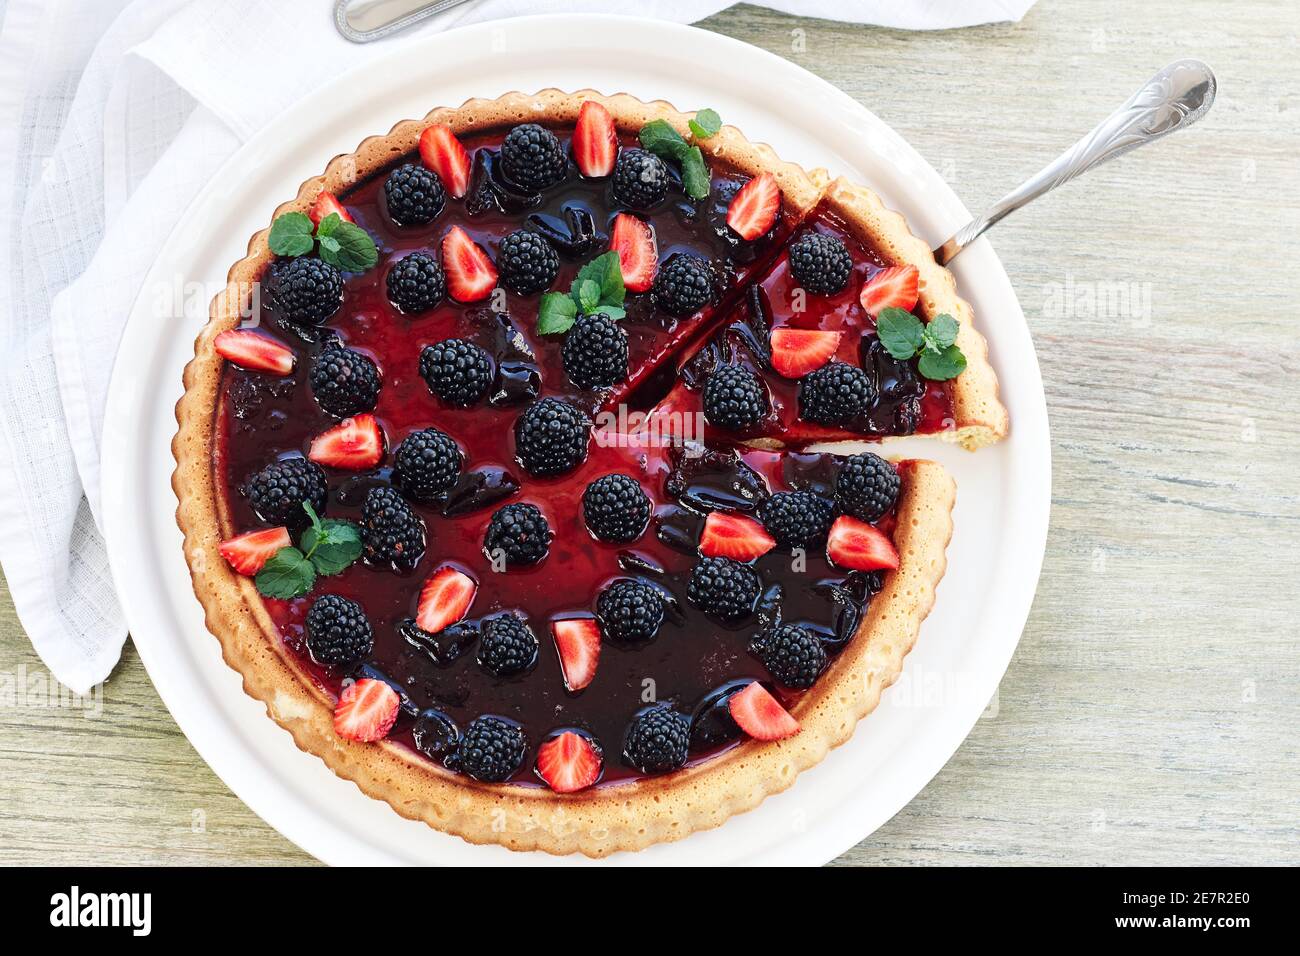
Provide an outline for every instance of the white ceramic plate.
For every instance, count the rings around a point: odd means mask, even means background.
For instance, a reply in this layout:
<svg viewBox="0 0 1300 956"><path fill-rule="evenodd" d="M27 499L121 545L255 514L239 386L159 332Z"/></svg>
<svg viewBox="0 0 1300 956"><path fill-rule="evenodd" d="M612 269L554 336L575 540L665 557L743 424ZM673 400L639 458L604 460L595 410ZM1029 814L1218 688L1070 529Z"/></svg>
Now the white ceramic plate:
<svg viewBox="0 0 1300 956"><path fill-rule="evenodd" d="M961 203L931 167L889 127L846 95L791 63L754 47L694 28L629 18L556 16L489 23L411 42L351 73L289 110L227 163L187 212L158 259L125 331L113 377L104 439L103 494L111 562L134 641L155 685L182 730L223 781L268 823L308 852L329 863L435 863L530 864L555 858L476 846L402 818L298 749L242 691L239 675L224 665L192 594L171 492L173 411L194 337L206 318L207 299L273 210L331 158L403 118L418 118L434 107L513 90L594 88L668 100L683 109L713 107L753 139L771 143L785 159L857 177L906 214L916 233L939 241L970 217ZM846 744L801 777L793 788L716 829L636 854L618 854L607 863L824 863L863 839L912 799L960 745L996 691L1027 617L1041 565L1049 511L1050 457L1046 411L1037 361L1015 293L989 244L981 240L958 260L956 276L989 340L1013 426L1009 440L973 455L934 441L908 441L890 449L940 459L960 485L948 573L901 680ZM152 291L177 279L208 284L209 294L190 296L185 316L160 324Z"/></svg>

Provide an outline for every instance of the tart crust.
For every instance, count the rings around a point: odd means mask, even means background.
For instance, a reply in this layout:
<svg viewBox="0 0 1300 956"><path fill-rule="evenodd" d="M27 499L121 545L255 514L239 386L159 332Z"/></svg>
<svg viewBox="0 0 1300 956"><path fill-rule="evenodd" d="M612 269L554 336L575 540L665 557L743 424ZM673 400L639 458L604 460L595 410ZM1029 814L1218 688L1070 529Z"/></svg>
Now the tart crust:
<svg viewBox="0 0 1300 956"><path fill-rule="evenodd" d="M901 568L888 574L852 641L792 711L803 727L796 736L773 744L744 740L720 755L671 774L562 795L537 787L482 784L444 769L390 740L367 745L338 738L333 729L334 696L320 687L286 649L253 581L232 571L219 554L218 544L232 533L217 453L217 413L223 361L212 344L218 333L237 326L248 309L255 283L272 258L264 229L250 239L247 256L231 267L226 288L216 296L184 374L185 391L175 410L179 428L173 442L177 517L196 595L204 608L206 626L221 643L224 661L242 675L244 691L265 705L268 715L289 732L300 749L318 756L340 777L353 781L364 793L389 803L399 814L476 843L497 843L513 849L602 857L620 850L636 850L715 826L792 785L797 775L850 737L857 722L877 706L881 691L896 679L945 570L955 485L939 464L926 461L903 462L895 535ZM689 116L662 102L645 103L629 96L547 90L531 95L516 93L434 110L424 120L399 122L387 135L366 138L353 153L337 157L274 214L306 210L322 190L340 193L416 147L420 132L431 123L444 123L460 134L524 121L573 122L582 101L593 98L607 105L621 130L638 128L651 119L663 117L684 133ZM772 172L796 214L806 214L820 198L829 177L781 161L767 145L750 143L737 129L726 127L706 143L706 153L745 173ZM838 181L829 187L849 216L882 223L902 255L915 256L917 242L896 214L886 212L871 193ZM981 350L963 348L971 359L984 355L983 341L969 324L969 307L955 297L951 277L932 262L922 274L925 308L951 312L963 322L963 335L974 335ZM1005 411L1000 425L972 421L968 428L987 428L992 440L1005 431Z"/></svg>

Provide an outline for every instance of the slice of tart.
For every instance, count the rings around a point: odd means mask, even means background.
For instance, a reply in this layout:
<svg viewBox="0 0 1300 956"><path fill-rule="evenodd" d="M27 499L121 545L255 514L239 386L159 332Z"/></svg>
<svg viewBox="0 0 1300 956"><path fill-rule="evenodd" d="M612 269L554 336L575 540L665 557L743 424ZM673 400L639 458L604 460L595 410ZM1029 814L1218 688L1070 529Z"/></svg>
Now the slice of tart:
<svg viewBox="0 0 1300 956"><path fill-rule="evenodd" d="M723 433L666 445L601 417L639 396L672 393L684 358L781 269L797 236L828 229L821 183L702 112L689 117L662 103L554 90L465 103L369 139L304 185L234 267L186 370L173 482L196 593L227 660L301 747L399 812L475 842L597 856L682 837L756 804L844 740L898 673L943 574L954 486L936 463L752 449Z"/></svg>
<svg viewBox="0 0 1300 956"><path fill-rule="evenodd" d="M901 216L884 208L875 193L841 178L832 182L814 213L805 219L785 250L701 347L683 362L678 381L656 408L657 417L669 422L706 418L708 436L774 447L853 440L879 440L913 434L933 435L974 450L1006 436L1008 416L998 397L998 383L968 303L957 295L952 273L936 265L927 246L909 232Z"/></svg>

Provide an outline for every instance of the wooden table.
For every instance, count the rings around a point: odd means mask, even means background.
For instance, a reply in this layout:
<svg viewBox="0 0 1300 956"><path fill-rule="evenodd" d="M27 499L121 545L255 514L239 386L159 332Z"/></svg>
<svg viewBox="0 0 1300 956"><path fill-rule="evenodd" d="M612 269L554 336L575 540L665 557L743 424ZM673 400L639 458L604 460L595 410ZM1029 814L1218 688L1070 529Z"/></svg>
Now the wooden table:
<svg viewBox="0 0 1300 956"><path fill-rule="evenodd" d="M982 719L950 763L905 810L839 861L848 864L1056 864L1297 863L1297 750L1300 674L1300 483L1297 479L1300 269L1271 261L1300 231L1300 10L1272 0L1155 0L1134 4L1043 1L1020 23L922 35L799 19L748 6L731 8L702 25L788 57L846 90L910 140L974 209L996 198L1118 104L1160 65L1183 56L1202 57L1216 69L1222 87L1214 112L1193 131L1110 165L999 226L993 239L1034 329L1051 415L1055 475L1051 532L1036 604L1001 690L996 716ZM103 691L101 715L41 705L40 694L0 711L0 863L308 863L310 859L266 826L219 782L173 724L130 645ZM0 672L45 675L0 588Z"/></svg>

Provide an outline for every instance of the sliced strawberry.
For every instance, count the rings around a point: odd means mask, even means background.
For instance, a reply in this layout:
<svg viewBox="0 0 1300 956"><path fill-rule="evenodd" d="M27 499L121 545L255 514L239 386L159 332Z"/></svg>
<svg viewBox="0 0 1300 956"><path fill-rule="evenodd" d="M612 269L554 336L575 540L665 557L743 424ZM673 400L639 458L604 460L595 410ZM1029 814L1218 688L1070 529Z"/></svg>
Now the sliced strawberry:
<svg viewBox="0 0 1300 956"><path fill-rule="evenodd" d="M442 240L442 256L448 291L452 298L461 303L475 302L486 298L497 284L498 273L487 253L460 226L453 226Z"/></svg>
<svg viewBox="0 0 1300 956"><path fill-rule="evenodd" d="M787 378L799 378L826 365L837 351L842 337L842 332L788 328L780 328L771 332L772 365L777 372Z"/></svg>
<svg viewBox="0 0 1300 956"><path fill-rule="evenodd" d="M469 156L464 147L447 126L439 124L424 129L419 140L419 151L423 164L438 174L449 194L454 198L465 197L469 187L471 165Z"/></svg>
<svg viewBox="0 0 1300 956"><path fill-rule="evenodd" d="M416 622L419 628L430 633L437 633L463 619L474 599L477 588L476 582L466 574L452 566L444 566L428 578L421 591L418 603Z"/></svg>
<svg viewBox="0 0 1300 956"><path fill-rule="evenodd" d="M618 150L618 141L613 119L608 110L598 102L584 101L580 109L572 139L572 149L574 160L585 177L605 177L613 171Z"/></svg>
<svg viewBox="0 0 1300 956"><path fill-rule="evenodd" d="M747 517L715 511L710 513L706 519L699 543L700 552L707 557L727 557L742 561L752 560L770 551L776 544L775 540L759 522Z"/></svg>
<svg viewBox="0 0 1300 956"><path fill-rule="evenodd" d="M878 272L863 286L860 297L860 302L864 310L871 315L876 316L887 307L895 307L910 311L916 306L919 296L919 273L916 267L910 264L888 267Z"/></svg>
<svg viewBox="0 0 1300 956"><path fill-rule="evenodd" d="M292 542L288 530L282 526L274 528L248 532L223 542L219 546L220 553L236 572L245 575L255 575L276 552L283 548L291 546Z"/></svg>
<svg viewBox="0 0 1300 956"><path fill-rule="evenodd" d="M650 225L637 217L627 213L621 213L616 217L611 233L610 248L618 253L625 290L632 292L645 292L652 287L658 264L658 257L656 240Z"/></svg>
<svg viewBox="0 0 1300 956"><path fill-rule="evenodd" d="M295 365L295 355L290 349L271 338L250 329L235 329L225 331L217 335L214 341L215 350L227 360L243 368L284 376L292 372Z"/></svg>
<svg viewBox="0 0 1300 956"><path fill-rule="evenodd" d="M308 216L316 226L331 214L338 214L343 221L350 222L354 221L351 216L333 193L323 190L317 197L308 211Z"/></svg>
<svg viewBox="0 0 1300 956"><path fill-rule="evenodd" d="M766 234L773 226L781 205L781 192L774 175L765 172L750 180L734 195L728 208L727 225L744 240L754 240Z"/></svg>
<svg viewBox="0 0 1300 956"><path fill-rule="evenodd" d="M796 734L800 729L798 721L756 680L728 699L728 709L733 720L746 734L755 739L765 741L779 740Z"/></svg>
<svg viewBox="0 0 1300 956"><path fill-rule="evenodd" d="M599 627L595 619L582 618L552 621L552 631L560 658L565 685L569 691L574 692L581 690L590 684L596 673L601 647Z"/></svg>
<svg viewBox="0 0 1300 956"><path fill-rule="evenodd" d="M385 737L395 722L399 707L399 697L395 690L382 680L364 678L346 687L340 696L334 714L334 727L337 735L346 739L364 742L374 742Z"/></svg>
<svg viewBox="0 0 1300 956"><path fill-rule="evenodd" d="M542 744L537 753L536 771L552 790L558 793L569 793L584 789L596 782L600 775L602 762L590 740L578 733L566 731Z"/></svg>
<svg viewBox="0 0 1300 956"><path fill-rule="evenodd" d="M384 453L384 437L379 425L373 415L366 413L344 420L313 439L309 452L309 458L317 463L345 470L365 470L378 464Z"/></svg>
<svg viewBox="0 0 1300 956"><path fill-rule="evenodd" d="M839 567L855 570L897 569L899 565L899 556L891 539L867 522L845 515L836 519L831 528L827 544L827 554L831 561Z"/></svg>

